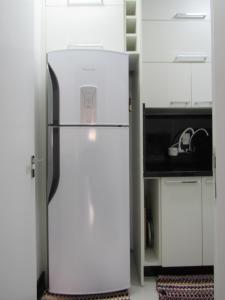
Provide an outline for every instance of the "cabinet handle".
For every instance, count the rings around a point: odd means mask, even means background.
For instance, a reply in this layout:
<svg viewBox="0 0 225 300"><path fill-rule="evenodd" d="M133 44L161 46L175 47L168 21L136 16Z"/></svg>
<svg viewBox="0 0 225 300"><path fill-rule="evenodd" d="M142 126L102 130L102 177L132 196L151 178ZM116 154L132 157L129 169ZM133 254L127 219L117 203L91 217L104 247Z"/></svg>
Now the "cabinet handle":
<svg viewBox="0 0 225 300"><path fill-rule="evenodd" d="M67 0L67 6L79 6L77 5L82 6L89 4L89 5L92 4L90 0L90 3L87 2L89 1L84 1L84 3L81 2L83 1L73 0ZM103 0L97 0L97 1L95 0L94 3L94 5L103 5Z"/></svg>
<svg viewBox="0 0 225 300"><path fill-rule="evenodd" d="M200 63L204 63L207 59L207 55L205 54L178 54L175 58L174 62L181 63L187 62L192 63L190 62L198 63L196 62Z"/></svg>
<svg viewBox="0 0 225 300"><path fill-rule="evenodd" d="M200 181L198 180L187 180L189 181L185 180L168 180L164 182L167 184L191 184L200 183Z"/></svg>
<svg viewBox="0 0 225 300"><path fill-rule="evenodd" d="M102 44L100 43L95 43L91 44L93 43L88 44L84 43L85 44L69 44L67 45L67 49L78 49L83 48L90 49L94 48L95 49L102 49L104 48Z"/></svg>
<svg viewBox="0 0 225 300"><path fill-rule="evenodd" d="M177 19L205 19L207 15L207 14L190 13L189 13L179 13L175 14L174 18Z"/></svg>
<svg viewBox="0 0 225 300"><path fill-rule="evenodd" d="M195 101L194 103L195 105L202 104L211 104L214 102L210 101Z"/></svg>
<svg viewBox="0 0 225 300"><path fill-rule="evenodd" d="M190 101L170 101L171 106L172 105L179 104L183 104L187 105L190 104Z"/></svg>

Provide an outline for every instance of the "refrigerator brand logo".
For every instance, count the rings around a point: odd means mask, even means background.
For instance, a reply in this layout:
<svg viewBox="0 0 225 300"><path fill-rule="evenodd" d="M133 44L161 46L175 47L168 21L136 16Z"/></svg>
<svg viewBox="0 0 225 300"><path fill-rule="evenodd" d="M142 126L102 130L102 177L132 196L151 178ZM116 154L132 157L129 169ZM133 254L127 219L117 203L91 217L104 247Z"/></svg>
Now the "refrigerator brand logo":
<svg viewBox="0 0 225 300"><path fill-rule="evenodd" d="M90 67L86 66L88 67L83 67L82 70L85 71L93 71L91 72L96 71L96 68L92 67Z"/></svg>

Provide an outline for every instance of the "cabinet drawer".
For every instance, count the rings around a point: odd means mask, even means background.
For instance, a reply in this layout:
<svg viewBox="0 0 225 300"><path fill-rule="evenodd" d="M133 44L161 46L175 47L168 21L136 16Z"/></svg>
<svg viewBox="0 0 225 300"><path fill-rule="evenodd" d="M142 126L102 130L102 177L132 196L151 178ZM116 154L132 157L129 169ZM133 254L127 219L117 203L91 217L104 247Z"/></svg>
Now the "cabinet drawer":
<svg viewBox="0 0 225 300"><path fill-rule="evenodd" d="M142 66L141 94L141 100L146 103L146 107L191 107L191 64L182 64L150 63L143 63Z"/></svg>
<svg viewBox="0 0 225 300"><path fill-rule="evenodd" d="M142 13L143 19L154 19L169 20L173 19L176 14L178 13L189 14L193 14L194 16L201 14L206 15L205 19L209 19L210 17L210 0L174 0L143 0L143 6Z"/></svg>
<svg viewBox="0 0 225 300"><path fill-rule="evenodd" d="M193 266L198 266L202 265L202 231L201 208L201 178L197 177L191 177L189 178L183 177L181 178L162 178L161 183L162 211L162 264L164 267Z"/></svg>
<svg viewBox="0 0 225 300"><path fill-rule="evenodd" d="M199 22L195 21L183 22L159 22L143 21L143 44L142 42L143 60L145 62L175 62L178 55L182 55L193 56L193 60L196 55L201 55L206 56L206 61L210 61L211 57L211 28L209 22Z"/></svg>
<svg viewBox="0 0 225 300"><path fill-rule="evenodd" d="M212 69L211 63L208 63L204 64L192 64L192 106L195 107L211 107L212 105L212 72L211 67Z"/></svg>
<svg viewBox="0 0 225 300"><path fill-rule="evenodd" d="M124 5L105 5L103 6L95 6L87 7L83 6L75 7L60 7L47 7L46 10L47 20L46 24L47 44L47 51L50 51L62 49L66 49L69 45L74 46L86 46L101 47L105 49L119 51L124 51L124 45L125 47L124 38L125 31L124 22Z"/></svg>

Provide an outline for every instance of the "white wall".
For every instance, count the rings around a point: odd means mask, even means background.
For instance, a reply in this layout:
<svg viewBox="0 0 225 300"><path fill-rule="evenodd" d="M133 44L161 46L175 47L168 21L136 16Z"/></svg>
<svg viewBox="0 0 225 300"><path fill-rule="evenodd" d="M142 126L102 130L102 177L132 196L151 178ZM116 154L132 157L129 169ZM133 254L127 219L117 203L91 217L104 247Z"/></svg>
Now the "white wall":
<svg viewBox="0 0 225 300"><path fill-rule="evenodd" d="M215 265L215 300L223 300L225 293L225 33L224 35L225 27L225 0L212 0L212 3L214 15L213 21L214 43L214 51L213 53L214 59L213 63L214 67L214 89L215 109L214 122L216 138L216 156L217 158L216 169L217 195L216 200L216 214L215 218L216 222Z"/></svg>

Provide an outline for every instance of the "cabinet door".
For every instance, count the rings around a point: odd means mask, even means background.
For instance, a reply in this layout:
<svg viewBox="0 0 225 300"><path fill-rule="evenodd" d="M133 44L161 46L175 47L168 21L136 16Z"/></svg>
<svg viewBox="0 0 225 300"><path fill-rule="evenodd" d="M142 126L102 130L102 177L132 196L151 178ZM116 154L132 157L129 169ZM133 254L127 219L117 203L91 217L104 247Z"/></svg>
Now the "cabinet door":
<svg viewBox="0 0 225 300"><path fill-rule="evenodd" d="M197 266L202 265L202 227L201 204L201 178L197 177L192 177L188 178L182 177L180 178L163 178L161 182L162 212L162 265L165 267L190 266Z"/></svg>
<svg viewBox="0 0 225 300"><path fill-rule="evenodd" d="M175 64L153 63L142 63L141 97L142 101L146 104L147 107L191 107L191 68L189 64Z"/></svg>
<svg viewBox="0 0 225 300"><path fill-rule="evenodd" d="M214 188L213 181L212 177L203 177L202 180L202 196L203 228L203 265L213 265L214 263L214 208L215 204L214 197Z"/></svg>
<svg viewBox="0 0 225 300"><path fill-rule="evenodd" d="M165 20L169 20L173 19L176 14L179 13L186 14L184 13L190 14L194 14L194 16L201 14L206 15L205 19L209 19L210 17L210 0L197 0L199 1L193 0L166 0L168 1L162 0L143 0L143 10L142 15L144 19L149 19L154 20L158 19Z"/></svg>
<svg viewBox="0 0 225 300"><path fill-rule="evenodd" d="M211 63L205 63L207 64L202 63L204 64L192 64L192 106L197 107L211 107L212 105L212 72L211 67L212 69Z"/></svg>
<svg viewBox="0 0 225 300"><path fill-rule="evenodd" d="M118 51L124 51L125 44L124 41L125 30L124 21L124 4L120 4L116 5L89 6L59 7L46 7L46 21L47 47L47 51L59 50L68 48L69 47L96 47Z"/></svg>
<svg viewBox="0 0 225 300"><path fill-rule="evenodd" d="M211 27L210 22L198 22L194 21L184 22L159 22L143 21L143 62L174 62L182 56L184 61L195 61L201 60L201 56L206 56L207 61L210 61L211 53Z"/></svg>

